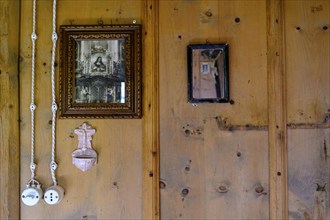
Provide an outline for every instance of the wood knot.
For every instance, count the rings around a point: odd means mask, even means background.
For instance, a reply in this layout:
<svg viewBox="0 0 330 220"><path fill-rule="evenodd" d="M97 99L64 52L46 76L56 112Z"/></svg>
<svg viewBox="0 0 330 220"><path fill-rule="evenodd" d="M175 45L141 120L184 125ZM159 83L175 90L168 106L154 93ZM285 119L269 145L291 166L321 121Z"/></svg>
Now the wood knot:
<svg viewBox="0 0 330 220"><path fill-rule="evenodd" d="M165 189L166 187L166 183L162 180L160 180L159 185L160 189Z"/></svg>
<svg viewBox="0 0 330 220"><path fill-rule="evenodd" d="M190 131L192 130L186 129L184 132L186 136L192 135L191 134L192 132Z"/></svg>
<svg viewBox="0 0 330 220"><path fill-rule="evenodd" d="M207 17L212 17L213 13L212 15L212 12L209 10L204 13Z"/></svg>
<svg viewBox="0 0 330 220"><path fill-rule="evenodd" d="M119 189L119 187L118 182L114 181L112 185L113 185L113 188Z"/></svg>
<svg viewBox="0 0 330 220"><path fill-rule="evenodd" d="M323 10L323 6L321 5L317 5L319 6L311 6L311 11L312 13L319 12Z"/></svg>
<svg viewBox="0 0 330 220"><path fill-rule="evenodd" d="M255 189L255 192L259 194L263 193L264 191L264 187L260 185L257 185Z"/></svg>
<svg viewBox="0 0 330 220"><path fill-rule="evenodd" d="M316 191L320 191L325 192L326 191L325 186L326 188L326 182L322 187L320 184L316 183L317 184L317 188Z"/></svg>
<svg viewBox="0 0 330 220"><path fill-rule="evenodd" d="M193 128L189 126L189 124L187 124L187 125L182 127L184 133L186 137L190 136L194 136L198 137L198 136L203 134L203 130L200 128Z"/></svg>
<svg viewBox="0 0 330 220"><path fill-rule="evenodd" d="M228 192L228 188L224 185L220 185L217 189L218 192L221 193L227 193Z"/></svg>

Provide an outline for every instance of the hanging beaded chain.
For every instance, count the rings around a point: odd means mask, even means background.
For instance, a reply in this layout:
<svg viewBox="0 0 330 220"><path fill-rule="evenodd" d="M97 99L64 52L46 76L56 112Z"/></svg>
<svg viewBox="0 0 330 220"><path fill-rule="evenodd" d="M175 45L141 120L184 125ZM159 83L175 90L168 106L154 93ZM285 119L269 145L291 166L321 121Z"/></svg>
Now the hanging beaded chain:
<svg viewBox="0 0 330 220"><path fill-rule="evenodd" d="M31 102L30 106L31 116L31 160L30 164L31 176L30 180L27 185L36 185L34 184L41 185L38 181L34 179L35 177L35 173L36 165L34 161L34 142L35 138L34 136L35 126L34 128L35 122L34 118L36 107L37 107L34 102L35 101L34 97L35 81L35 43L37 39L36 28L36 0L33 0L33 21L31 38L32 42L32 53L31 78Z"/></svg>
<svg viewBox="0 0 330 220"><path fill-rule="evenodd" d="M57 185L56 177L55 175L55 171L57 167L57 165L55 161L55 139L56 133L55 135L56 129L56 112L58 108L56 103L55 84L55 61L56 45L58 37L56 31L56 0L53 0L53 18L52 23L53 27L52 36L53 47L52 48L51 69L51 79L52 99L52 103L51 107L52 113L52 148L51 157L50 170L54 186L55 185Z"/></svg>
<svg viewBox="0 0 330 220"><path fill-rule="evenodd" d="M56 116L57 106L56 102L55 85L55 61L56 45L58 37L56 31L56 0L53 0L53 13L52 26L53 24L52 39L53 44L52 48L51 67L51 81L52 103L51 107L52 113L52 134L51 155L50 170L52 178L54 185L58 185L57 184L55 173L57 166L55 159L55 152ZM34 179L35 175L36 165L34 161L35 131L35 111L37 107L35 103L34 93L35 87L35 43L37 39L36 28L36 0L33 0L33 24L31 37L32 43L32 52L31 85L31 102L30 106L31 116L31 160L30 164L31 176L30 180L27 185L36 185L34 184L41 185L38 181Z"/></svg>

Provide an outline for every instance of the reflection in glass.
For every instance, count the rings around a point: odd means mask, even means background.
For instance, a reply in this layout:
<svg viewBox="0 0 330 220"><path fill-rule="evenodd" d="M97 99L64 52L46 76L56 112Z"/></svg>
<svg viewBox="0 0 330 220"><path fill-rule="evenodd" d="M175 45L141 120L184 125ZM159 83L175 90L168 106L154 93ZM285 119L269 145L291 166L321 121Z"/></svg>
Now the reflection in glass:
<svg viewBox="0 0 330 220"><path fill-rule="evenodd" d="M224 88L223 84L224 78L224 73L222 72L224 68L224 54L222 49L197 49L193 51L194 60L193 61L195 66L200 66L200 68L193 69L193 88L192 93L193 91L192 97L196 99L215 99L224 97Z"/></svg>

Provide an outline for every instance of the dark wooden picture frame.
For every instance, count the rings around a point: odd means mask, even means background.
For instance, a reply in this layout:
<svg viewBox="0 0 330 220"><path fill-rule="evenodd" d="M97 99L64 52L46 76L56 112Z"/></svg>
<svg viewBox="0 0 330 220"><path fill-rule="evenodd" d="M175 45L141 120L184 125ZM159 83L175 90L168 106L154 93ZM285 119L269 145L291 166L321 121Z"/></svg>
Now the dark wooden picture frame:
<svg viewBox="0 0 330 220"><path fill-rule="evenodd" d="M228 44L193 44L187 46L188 64L188 101L191 103L224 103L229 102L229 51Z"/></svg>
<svg viewBox="0 0 330 220"><path fill-rule="evenodd" d="M117 25L79 26L73 25L60 27L60 118L141 118L142 110L142 93L141 88L142 72L141 65L142 61L141 36L141 25Z"/></svg>

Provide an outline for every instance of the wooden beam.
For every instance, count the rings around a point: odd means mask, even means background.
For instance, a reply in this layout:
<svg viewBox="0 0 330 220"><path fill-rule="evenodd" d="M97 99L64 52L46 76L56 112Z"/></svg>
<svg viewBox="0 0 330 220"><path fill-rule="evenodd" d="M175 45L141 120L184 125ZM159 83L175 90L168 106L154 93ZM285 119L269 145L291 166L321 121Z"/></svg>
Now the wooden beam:
<svg viewBox="0 0 330 220"><path fill-rule="evenodd" d="M283 8L284 2L281 0L267 0L267 46L268 50L267 55L268 83L268 96L269 130L269 157L270 165L269 169L270 181L270 219L288 219L287 188L287 134L286 99L286 86L285 63L285 51L284 28L284 13Z"/></svg>
<svg viewBox="0 0 330 220"><path fill-rule="evenodd" d="M158 89L159 79L159 70L158 49L159 45L158 41L159 39L158 35L159 11L159 0L145 0L143 10L143 42L143 111L143 167L143 219L159 219L159 140L159 93Z"/></svg>
<svg viewBox="0 0 330 220"><path fill-rule="evenodd" d="M0 58L0 176L0 219L19 219L20 214L20 194L19 169L20 165L19 156L19 82L18 78L19 74L18 66L19 50L19 37L20 1L4 0L6 1L0 1Z"/></svg>

